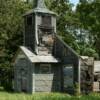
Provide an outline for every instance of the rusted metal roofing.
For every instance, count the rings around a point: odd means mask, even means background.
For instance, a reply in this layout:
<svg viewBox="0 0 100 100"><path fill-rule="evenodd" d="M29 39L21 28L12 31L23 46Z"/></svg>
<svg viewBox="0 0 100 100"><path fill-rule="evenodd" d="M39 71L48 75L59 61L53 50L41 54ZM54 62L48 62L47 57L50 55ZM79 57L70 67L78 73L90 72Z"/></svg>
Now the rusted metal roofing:
<svg viewBox="0 0 100 100"><path fill-rule="evenodd" d="M31 62L36 63L58 63L60 61L53 56L52 55L44 56L34 54L31 50L30 51L27 47L21 46L20 48L28 58Z"/></svg>

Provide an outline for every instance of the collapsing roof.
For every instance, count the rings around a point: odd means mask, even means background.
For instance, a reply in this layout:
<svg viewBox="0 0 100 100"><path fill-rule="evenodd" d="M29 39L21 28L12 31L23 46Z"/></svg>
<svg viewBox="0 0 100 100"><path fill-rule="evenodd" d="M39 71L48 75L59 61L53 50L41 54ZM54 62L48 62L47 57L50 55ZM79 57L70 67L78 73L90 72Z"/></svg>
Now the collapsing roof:
<svg viewBox="0 0 100 100"><path fill-rule="evenodd" d="M23 46L20 46L21 51L23 51L23 52L32 63L58 63L60 61L53 56L52 55L48 56L43 56L37 55L32 52L31 53L31 49L30 51L27 47Z"/></svg>

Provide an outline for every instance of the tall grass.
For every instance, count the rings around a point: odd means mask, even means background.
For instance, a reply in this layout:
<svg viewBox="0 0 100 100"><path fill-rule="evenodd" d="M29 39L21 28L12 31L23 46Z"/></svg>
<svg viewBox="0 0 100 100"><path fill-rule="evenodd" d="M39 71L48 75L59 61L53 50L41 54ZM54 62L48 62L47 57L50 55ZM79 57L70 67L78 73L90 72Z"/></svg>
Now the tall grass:
<svg viewBox="0 0 100 100"><path fill-rule="evenodd" d="M30 95L31 94L17 93L12 93L4 92L0 92L0 100L100 100L100 94L98 93L92 93L88 95L80 96L71 96L67 94L55 93L37 93Z"/></svg>

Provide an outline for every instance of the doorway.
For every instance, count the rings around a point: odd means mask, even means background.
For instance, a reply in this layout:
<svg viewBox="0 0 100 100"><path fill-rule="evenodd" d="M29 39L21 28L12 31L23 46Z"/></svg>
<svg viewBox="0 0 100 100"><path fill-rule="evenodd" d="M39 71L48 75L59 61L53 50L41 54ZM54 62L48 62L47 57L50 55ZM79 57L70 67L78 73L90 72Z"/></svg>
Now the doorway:
<svg viewBox="0 0 100 100"><path fill-rule="evenodd" d="M74 88L73 79L74 81L73 70L73 66L71 65L67 65L63 67L63 88L64 92L70 92L70 94L73 90Z"/></svg>

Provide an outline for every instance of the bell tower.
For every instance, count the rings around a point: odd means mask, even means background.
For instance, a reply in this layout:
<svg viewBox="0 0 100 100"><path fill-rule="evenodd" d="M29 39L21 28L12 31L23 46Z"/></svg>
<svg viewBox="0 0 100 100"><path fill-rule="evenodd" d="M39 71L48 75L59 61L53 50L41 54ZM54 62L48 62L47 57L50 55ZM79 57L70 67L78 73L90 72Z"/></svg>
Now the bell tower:
<svg viewBox="0 0 100 100"><path fill-rule="evenodd" d="M24 45L32 49L34 53L35 53L39 55L52 55L54 44L54 35L56 32L56 14L48 9L47 8L44 2L44 0L33 0L35 1L34 5L35 3L36 7L28 12L24 15L25 23L25 28L24 41Z"/></svg>

